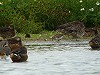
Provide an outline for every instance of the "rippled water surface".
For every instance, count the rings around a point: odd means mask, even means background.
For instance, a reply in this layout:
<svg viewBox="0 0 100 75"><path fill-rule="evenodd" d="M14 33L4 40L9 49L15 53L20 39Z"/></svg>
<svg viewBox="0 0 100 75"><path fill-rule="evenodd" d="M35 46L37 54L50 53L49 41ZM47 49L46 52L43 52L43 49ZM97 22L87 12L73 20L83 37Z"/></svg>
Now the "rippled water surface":
<svg viewBox="0 0 100 75"><path fill-rule="evenodd" d="M58 43L52 42L25 42L25 44L28 50L28 54L29 58L28 58L27 62L18 63L14 63L10 60L9 56L6 60L0 60L0 75L100 75L100 51L91 51L91 49L88 45L88 41L83 41L79 42L73 41L74 42L67 41L63 41ZM33 44L38 44L38 46L33 46Z"/></svg>

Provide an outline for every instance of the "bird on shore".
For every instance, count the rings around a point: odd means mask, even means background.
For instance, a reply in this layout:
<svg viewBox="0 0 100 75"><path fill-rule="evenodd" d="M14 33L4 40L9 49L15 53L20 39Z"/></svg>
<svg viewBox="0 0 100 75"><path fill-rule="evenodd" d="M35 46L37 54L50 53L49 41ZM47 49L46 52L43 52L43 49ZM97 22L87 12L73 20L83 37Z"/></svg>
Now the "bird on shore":
<svg viewBox="0 0 100 75"><path fill-rule="evenodd" d="M56 34L50 38L52 38L52 40L60 41L63 37L63 34Z"/></svg>
<svg viewBox="0 0 100 75"><path fill-rule="evenodd" d="M31 35L28 33L26 33L25 36L25 38L31 38Z"/></svg>

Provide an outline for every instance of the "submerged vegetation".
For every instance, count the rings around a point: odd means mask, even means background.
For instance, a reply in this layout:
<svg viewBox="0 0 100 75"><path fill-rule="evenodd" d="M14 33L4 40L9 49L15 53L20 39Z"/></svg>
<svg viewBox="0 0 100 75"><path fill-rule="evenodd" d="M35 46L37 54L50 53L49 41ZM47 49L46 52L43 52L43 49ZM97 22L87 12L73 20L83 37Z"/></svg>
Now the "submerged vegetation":
<svg viewBox="0 0 100 75"><path fill-rule="evenodd" d="M100 0L0 0L0 27L7 26L11 26L15 28L18 33L29 33L34 34L32 33L38 34L36 33L41 33L41 31L46 30L56 30L58 26L67 22L70 22L78 20L78 21L82 21L85 25L87 27L89 27L100 26Z"/></svg>

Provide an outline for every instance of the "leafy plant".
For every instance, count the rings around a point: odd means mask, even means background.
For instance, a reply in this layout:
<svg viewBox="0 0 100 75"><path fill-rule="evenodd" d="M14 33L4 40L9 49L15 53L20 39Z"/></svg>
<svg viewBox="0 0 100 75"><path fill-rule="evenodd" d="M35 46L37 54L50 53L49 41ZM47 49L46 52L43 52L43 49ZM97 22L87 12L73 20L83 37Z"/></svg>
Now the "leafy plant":
<svg viewBox="0 0 100 75"><path fill-rule="evenodd" d="M42 31L43 30L56 30L58 26L67 22L69 22L77 20L82 21L84 23L86 27L89 27L100 26L100 0L1 0L0 9L0 27L7 26L12 26L18 31L16 32L25 33L38 33Z"/></svg>

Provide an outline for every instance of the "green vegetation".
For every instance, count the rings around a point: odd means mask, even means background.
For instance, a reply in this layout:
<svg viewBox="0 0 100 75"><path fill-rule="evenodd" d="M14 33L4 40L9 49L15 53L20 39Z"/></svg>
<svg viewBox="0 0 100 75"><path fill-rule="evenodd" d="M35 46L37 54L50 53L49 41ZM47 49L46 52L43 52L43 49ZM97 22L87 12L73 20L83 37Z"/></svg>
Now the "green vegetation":
<svg viewBox="0 0 100 75"><path fill-rule="evenodd" d="M42 31L41 33L37 34L30 34L31 36L31 38L25 38L25 34L21 33L19 33L15 34L23 39L21 40L29 40L27 41L35 40L33 41L37 40L42 41L52 40L52 36L53 36L58 33L55 31Z"/></svg>
<svg viewBox="0 0 100 75"><path fill-rule="evenodd" d="M100 0L0 0L0 27L6 26L10 26L9 25L15 28L16 29L18 33L29 33L34 34L32 33L38 34L36 33L41 33L41 31L46 30L56 30L58 26L67 22L69 22L77 20L81 21L86 25L84 26L89 27L100 26Z"/></svg>
<svg viewBox="0 0 100 75"><path fill-rule="evenodd" d="M21 33L17 33L16 35L22 38L23 41L52 41L52 37L56 34L60 34L58 32L54 31L42 31L41 33L37 34L30 34L31 36L31 38L25 38L25 34ZM72 36L65 35L62 39L65 40L72 40ZM79 39L90 39L94 37L94 36L90 37L82 37ZM99 33L100 35L100 30L98 31Z"/></svg>

